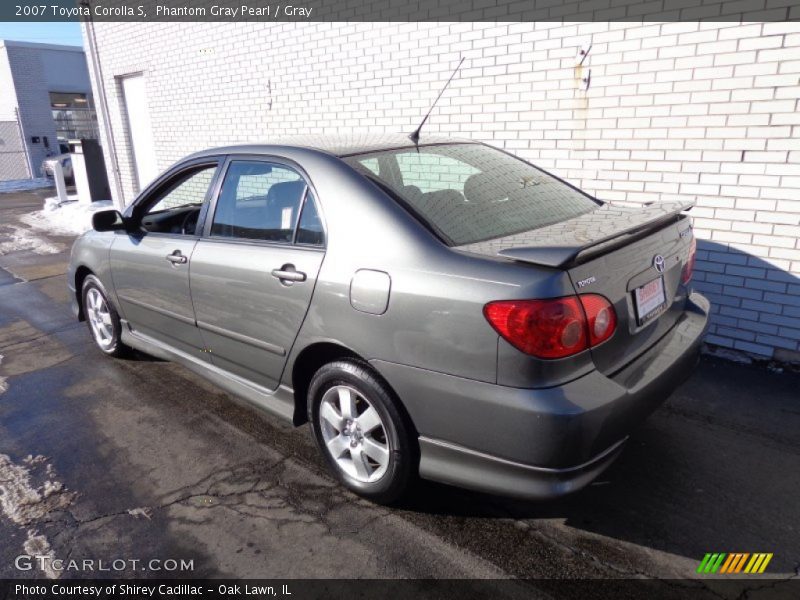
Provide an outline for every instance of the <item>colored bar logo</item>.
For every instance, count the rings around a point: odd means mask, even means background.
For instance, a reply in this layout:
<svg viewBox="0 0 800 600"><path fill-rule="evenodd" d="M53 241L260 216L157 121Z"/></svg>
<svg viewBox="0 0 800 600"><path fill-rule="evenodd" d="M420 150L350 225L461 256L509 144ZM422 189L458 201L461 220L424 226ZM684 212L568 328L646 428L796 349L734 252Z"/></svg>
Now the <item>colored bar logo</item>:
<svg viewBox="0 0 800 600"><path fill-rule="evenodd" d="M759 574L764 573L767 566L773 557L773 553L707 553L702 560L696 572L706 574Z"/></svg>

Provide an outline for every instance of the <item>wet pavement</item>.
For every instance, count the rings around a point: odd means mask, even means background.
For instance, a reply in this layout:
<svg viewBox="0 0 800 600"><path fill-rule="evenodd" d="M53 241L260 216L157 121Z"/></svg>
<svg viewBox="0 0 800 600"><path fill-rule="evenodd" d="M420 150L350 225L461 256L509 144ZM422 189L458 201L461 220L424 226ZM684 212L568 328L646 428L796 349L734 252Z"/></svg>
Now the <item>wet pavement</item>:
<svg viewBox="0 0 800 600"><path fill-rule="evenodd" d="M37 553L61 559L139 560L115 575L165 576L150 559L191 562L191 568L168 576L253 577L477 577L570 578L647 577L677 579L692 577L705 552L774 552L768 571L777 577L797 576L800 554L800 375L706 357L691 379L633 435L619 460L588 489L558 501L542 503L518 502L427 483L420 484L411 500L396 508L374 506L341 489L326 472L306 426L298 429L245 408L183 367L139 355L127 360L107 358L95 349L85 324L74 321L68 308L65 273L71 239L20 229L19 215L39 209L46 191L0 195L0 434L0 577L59 575L34 564L29 571L17 569L18 557ZM85 572L63 572L62 578L92 575ZM10 243L28 235L17 251Z"/></svg>

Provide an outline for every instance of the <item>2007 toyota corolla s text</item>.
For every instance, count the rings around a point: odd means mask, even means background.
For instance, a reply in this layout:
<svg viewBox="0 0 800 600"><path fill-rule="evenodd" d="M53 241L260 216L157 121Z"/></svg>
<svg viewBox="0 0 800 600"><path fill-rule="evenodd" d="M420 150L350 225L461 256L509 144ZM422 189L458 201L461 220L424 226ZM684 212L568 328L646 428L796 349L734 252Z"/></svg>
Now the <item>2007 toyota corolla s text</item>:
<svg viewBox="0 0 800 600"><path fill-rule="evenodd" d="M381 503L397 499L415 476L481 490L527 498L549 498L584 487L616 458L630 430L656 408L693 369L708 319L709 302L690 288L696 246L685 203L671 201L632 208L603 203L529 163L481 143L431 138L416 144L401 136L305 139L282 144L228 147L199 152L174 165L147 187L124 212L106 211L94 215L94 229L74 242L68 277L76 316L86 320L99 349L116 356L132 348L181 363L251 404L301 424L309 420L316 441L334 473L349 489Z"/></svg>

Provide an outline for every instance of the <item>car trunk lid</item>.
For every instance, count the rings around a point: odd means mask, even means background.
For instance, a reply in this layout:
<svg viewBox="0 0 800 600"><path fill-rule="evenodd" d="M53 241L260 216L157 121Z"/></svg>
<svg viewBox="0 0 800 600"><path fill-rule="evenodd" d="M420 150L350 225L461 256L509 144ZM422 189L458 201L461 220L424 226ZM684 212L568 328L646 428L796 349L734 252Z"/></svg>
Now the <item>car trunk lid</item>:
<svg viewBox="0 0 800 600"><path fill-rule="evenodd" d="M655 343L672 327L682 313L687 291L681 280L682 269L688 257L691 240L691 226L687 217L681 213L691 208L692 203L669 202L640 207L629 207L606 204L593 211L550 226L502 238L461 246L460 250L481 254L498 255L509 259L567 271L576 293L589 293L602 295L612 303L617 315L617 329L611 338L591 349L593 361L602 373L611 374L622 368Z"/></svg>

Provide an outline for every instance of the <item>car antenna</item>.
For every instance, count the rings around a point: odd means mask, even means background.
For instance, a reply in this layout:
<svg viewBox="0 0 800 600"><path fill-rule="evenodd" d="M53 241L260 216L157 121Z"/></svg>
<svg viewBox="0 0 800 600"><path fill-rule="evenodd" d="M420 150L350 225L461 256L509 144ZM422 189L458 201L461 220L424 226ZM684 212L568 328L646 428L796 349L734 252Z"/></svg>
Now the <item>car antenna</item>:
<svg viewBox="0 0 800 600"><path fill-rule="evenodd" d="M462 63L464 62L464 57L462 57L456 68L432 104L430 108L420 124L408 137L416 144L418 144L421 130L438 101L441 97L460 68Z"/></svg>

